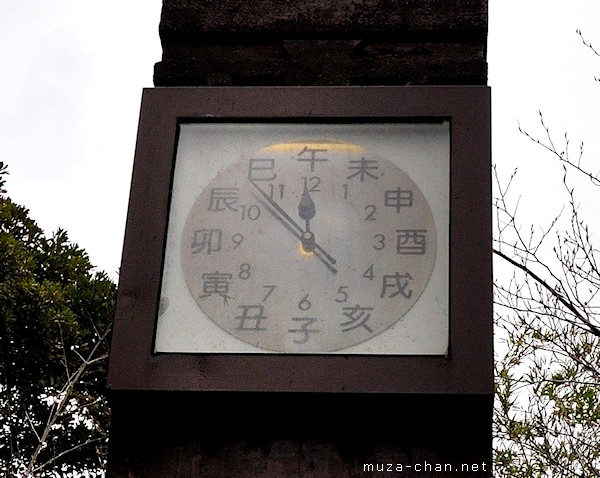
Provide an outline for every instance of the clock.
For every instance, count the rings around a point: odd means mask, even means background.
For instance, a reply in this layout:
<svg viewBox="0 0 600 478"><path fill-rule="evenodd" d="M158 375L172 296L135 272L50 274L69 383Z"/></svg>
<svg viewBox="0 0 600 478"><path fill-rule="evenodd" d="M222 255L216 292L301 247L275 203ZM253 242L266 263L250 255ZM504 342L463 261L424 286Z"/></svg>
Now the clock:
<svg viewBox="0 0 600 478"><path fill-rule="evenodd" d="M490 90L486 87L269 87L149 88L143 93L111 348L108 383L112 390L130 390L432 393L493 394L490 156Z"/></svg>
<svg viewBox="0 0 600 478"><path fill-rule="evenodd" d="M443 354L448 348L447 275L449 123L440 121L417 123L327 123L209 122L180 124L155 347L156 352L319 354Z"/></svg>
<svg viewBox="0 0 600 478"><path fill-rule="evenodd" d="M185 284L198 309L223 331L243 342L267 351L294 353L320 353L338 351L370 340L401 320L419 299L427 285L435 264L437 245L436 225L427 199L412 178L396 164L359 144L319 138L270 144L254 152L244 152L238 160L218 170L198 195L187 216L181 239L180 258Z"/></svg>

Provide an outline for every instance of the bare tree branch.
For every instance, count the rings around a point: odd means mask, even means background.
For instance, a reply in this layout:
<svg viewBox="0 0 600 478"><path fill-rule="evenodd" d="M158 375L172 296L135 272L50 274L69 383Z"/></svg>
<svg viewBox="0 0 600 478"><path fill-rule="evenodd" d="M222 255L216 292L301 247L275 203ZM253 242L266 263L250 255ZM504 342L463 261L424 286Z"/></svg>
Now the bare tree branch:
<svg viewBox="0 0 600 478"><path fill-rule="evenodd" d="M583 156L584 148L584 142L580 143L578 160L576 162L571 160L569 156L569 140L567 135L565 133L565 145L564 150L560 150L555 146L548 126L545 124L542 112L538 111L541 125L545 132L546 139L543 141L533 136L519 125L518 130L525 136L532 141L550 152L564 164L574 169L588 178L595 186L600 186L600 172L592 173L588 171L581 166L581 160Z"/></svg>
<svg viewBox="0 0 600 478"><path fill-rule="evenodd" d="M600 337L600 329L593 324L582 314L578 311L576 307L554 288L553 288L545 281L525 265L518 262L495 248L492 252L524 272L530 277L543 287L582 322L593 335Z"/></svg>
<svg viewBox="0 0 600 478"><path fill-rule="evenodd" d="M577 29L576 32L579 36L583 44L584 45L592 51L595 55L600 57L600 53L593 47L591 43L586 41L580 29ZM600 78L598 77L594 77L594 80L600 82Z"/></svg>

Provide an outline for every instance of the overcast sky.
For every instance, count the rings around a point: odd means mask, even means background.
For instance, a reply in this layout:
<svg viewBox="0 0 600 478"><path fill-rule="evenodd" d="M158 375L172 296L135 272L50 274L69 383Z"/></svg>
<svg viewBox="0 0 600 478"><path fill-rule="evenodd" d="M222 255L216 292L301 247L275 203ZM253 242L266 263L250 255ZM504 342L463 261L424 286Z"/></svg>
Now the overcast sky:
<svg viewBox="0 0 600 478"><path fill-rule="evenodd" d="M89 252L92 263L116 279L120 262L142 87L152 87L153 65L162 58L158 29L162 0L0 0L0 159L9 165L8 191L13 200L29 208L32 217L49 235L59 227L67 230L71 239ZM523 187L527 188L531 208L541 208L542 194L551 194L560 179L546 169L550 159L518 132L518 123L533 133L540 133L537 111L542 110L546 121L560 140L567 131L573 144L586 141L585 159L594 170L600 170L599 138L600 84L593 79L600 74L600 59L583 46L575 30L580 28L588 41L600 48L600 0L489 0L488 74L493 96L493 160L506 172L519 163Z"/></svg>

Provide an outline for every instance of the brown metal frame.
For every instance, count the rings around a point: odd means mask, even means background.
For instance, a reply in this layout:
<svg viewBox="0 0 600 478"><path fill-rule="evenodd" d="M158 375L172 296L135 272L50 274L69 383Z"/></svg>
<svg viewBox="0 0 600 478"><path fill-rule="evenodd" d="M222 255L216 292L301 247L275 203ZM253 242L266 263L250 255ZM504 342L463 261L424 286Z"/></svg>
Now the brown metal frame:
<svg viewBox="0 0 600 478"><path fill-rule="evenodd" d="M487 86L427 87L252 87L156 88L144 90L143 94L109 365L108 386L113 390L301 391L306 392L376 392L454 394L493 394L492 265L491 252L491 143L490 90ZM307 122L322 119L348 121L448 119L451 126L449 284L450 351L448 356L232 354L153 354L153 348L179 123L211 119L218 121L246 121L253 119L285 121L305 118Z"/></svg>

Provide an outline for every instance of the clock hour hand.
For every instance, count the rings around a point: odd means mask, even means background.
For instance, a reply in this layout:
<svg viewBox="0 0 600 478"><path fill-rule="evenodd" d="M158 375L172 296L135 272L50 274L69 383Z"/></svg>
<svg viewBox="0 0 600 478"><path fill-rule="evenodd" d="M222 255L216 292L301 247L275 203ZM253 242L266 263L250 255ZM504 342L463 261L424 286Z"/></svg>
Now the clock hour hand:
<svg viewBox="0 0 600 478"><path fill-rule="evenodd" d="M254 180L249 180L259 193L264 203L271 207L277 214L282 223L302 242L303 249L308 252L307 245L319 258L334 274L338 271L332 266L338 261L314 241L314 235L311 231L306 231L298 225L296 221L283 210L280 205L275 202Z"/></svg>
<svg viewBox="0 0 600 478"><path fill-rule="evenodd" d="M310 220L316 216L316 207L314 202L311 197L306 184L305 183L304 189L298 208L299 215L305 222L305 229L301 238L303 249L307 252L319 251L331 264L335 264L336 260L316 243L315 237L314 233L310 230Z"/></svg>
<svg viewBox="0 0 600 478"><path fill-rule="evenodd" d="M314 233L310 232L310 220L316 215L316 207L314 202L311 197L306 184L305 183L304 189L298 208L299 215L305 222L305 230L301 238L303 249L307 252L314 252L316 245Z"/></svg>

